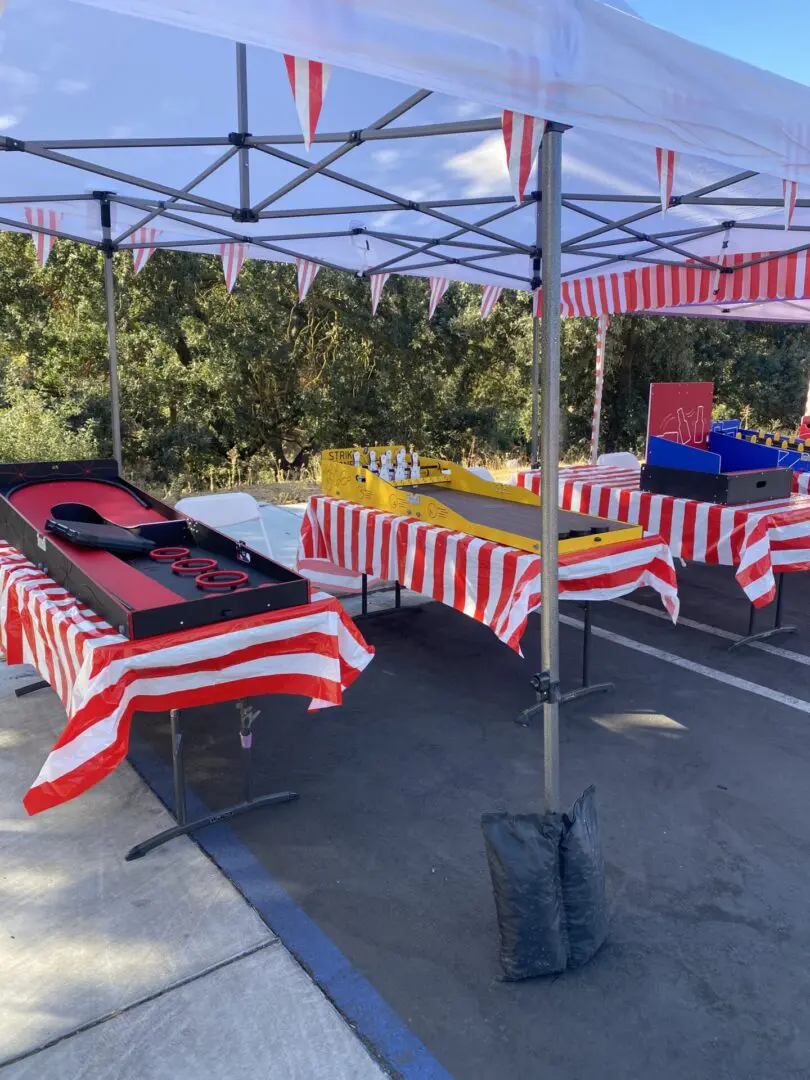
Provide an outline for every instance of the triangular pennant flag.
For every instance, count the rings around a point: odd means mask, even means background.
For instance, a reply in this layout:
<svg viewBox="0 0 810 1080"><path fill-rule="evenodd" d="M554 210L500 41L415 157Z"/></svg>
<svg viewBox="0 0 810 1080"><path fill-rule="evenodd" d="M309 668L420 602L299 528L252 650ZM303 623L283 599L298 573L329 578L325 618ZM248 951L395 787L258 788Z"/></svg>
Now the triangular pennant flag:
<svg viewBox="0 0 810 1080"><path fill-rule="evenodd" d="M483 290L481 309L481 319L488 317L492 311L502 291L502 287L498 286L486 285Z"/></svg>
<svg viewBox="0 0 810 1080"><path fill-rule="evenodd" d="M51 232L32 231L32 238L36 251L38 266L45 267L56 237L50 233L58 231L62 215L57 211L41 207L25 207L25 217L29 225L35 226L39 229L51 230Z"/></svg>
<svg viewBox="0 0 810 1080"><path fill-rule="evenodd" d="M150 246L133 248L133 270L136 275L143 269L150 257L154 254L155 248ZM160 235L160 231L154 228L142 227L135 231L133 235L133 242L140 244L154 244L158 239Z"/></svg>
<svg viewBox="0 0 810 1080"><path fill-rule="evenodd" d="M507 164L515 198L519 204L523 201L526 188L545 128L546 120L503 109L502 120L502 127L507 159Z"/></svg>
<svg viewBox="0 0 810 1080"><path fill-rule="evenodd" d="M219 244L227 291L231 292L235 284L245 259L247 245L242 243Z"/></svg>
<svg viewBox="0 0 810 1080"><path fill-rule="evenodd" d="M285 54L284 59L304 138L305 148L309 151L318 123L331 70L330 65Z"/></svg>
<svg viewBox="0 0 810 1080"><path fill-rule="evenodd" d="M675 170L678 155L675 151L656 148L656 161L661 202L662 212L666 212L669 208L672 196Z"/></svg>
<svg viewBox="0 0 810 1080"><path fill-rule="evenodd" d="M298 257L296 261L299 297L299 301L303 301L307 295L310 288L320 268L320 264L315 263Z"/></svg>
<svg viewBox="0 0 810 1080"><path fill-rule="evenodd" d="M375 316L383 289L391 274L389 273L370 275L371 302L372 306L372 314Z"/></svg>
<svg viewBox="0 0 810 1080"><path fill-rule="evenodd" d="M449 279L436 277L429 278L430 284L429 320L432 318L438 305L441 301L449 285Z"/></svg>
<svg viewBox="0 0 810 1080"><path fill-rule="evenodd" d="M798 190L798 183L794 181L783 179L783 191L785 218L785 231L790 229L796 205Z"/></svg>

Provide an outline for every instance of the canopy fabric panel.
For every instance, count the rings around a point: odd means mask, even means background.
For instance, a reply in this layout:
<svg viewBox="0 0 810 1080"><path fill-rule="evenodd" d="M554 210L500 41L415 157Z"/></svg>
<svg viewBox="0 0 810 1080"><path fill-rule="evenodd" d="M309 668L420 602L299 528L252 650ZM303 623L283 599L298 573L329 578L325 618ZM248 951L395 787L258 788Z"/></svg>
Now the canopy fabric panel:
<svg viewBox="0 0 810 1080"><path fill-rule="evenodd" d="M355 0L350 4L321 0L194 0L78 0L97 7L252 44L489 105L693 155L706 155L740 170L745 169L810 182L810 89L684 40L598 0L420 0Z"/></svg>
<svg viewBox="0 0 810 1080"><path fill-rule="evenodd" d="M142 268L148 251L171 248L224 257L223 248L238 247L237 256L286 262L306 261L371 278L390 273L470 282L486 287L532 290L543 276L537 237L538 184L533 167L523 200L516 203L504 146L503 108L520 109L524 118L574 123L563 135L562 273L565 281L689 262L715 273L726 254L786 253L810 244L810 239L810 89L682 41L609 4L588 0L491 0L418 2L303 0L234 0L229 4L176 0L11 0L2 20L5 56L15 60L0 69L9 114L0 116L0 227L132 250ZM311 148L307 152L285 54L332 64ZM660 161L671 162L672 204L662 210ZM791 229L785 230L786 177L798 180ZM111 204L110 240L101 231L101 201ZM230 37L257 44L240 56Z"/></svg>

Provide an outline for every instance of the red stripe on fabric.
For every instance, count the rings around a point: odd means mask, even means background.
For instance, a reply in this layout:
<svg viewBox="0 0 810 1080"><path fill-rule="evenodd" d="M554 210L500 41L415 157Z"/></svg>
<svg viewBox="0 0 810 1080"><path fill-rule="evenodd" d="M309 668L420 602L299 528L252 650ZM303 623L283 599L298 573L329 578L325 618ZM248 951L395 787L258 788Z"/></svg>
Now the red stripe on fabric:
<svg viewBox="0 0 810 1080"><path fill-rule="evenodd" d="M492 587L492 561L495 545L491 543L486 543L479 548L478 555L478 571L476 587L476 604L473 618L483 623L485 611L490 599Z"/></svg>
<svg viewBox="0 0 810 1080"><path fill-rule="evenodd" d="M222 687L207 687L197 691L183 691L162 696L157 700L148 696L136 696L128 706L119 723L116 741L112 745L72 772L53 782L48 782L31 788L22 800L27 812L32 815L77 797L114 770L126 755L132 718L135 712L164 711L175 708L187 709L207 704L219 704L239 698L273 694L300 695L339 704L342 694L336 683L308 675L283 674L248 679Z"/></svg>
<svg viewBox="0 0 810 1080"><path fill-rule="evenodd" d="M531 170L532 160L532 143L534 127L533 118L523 115L522 130L520 148L520 157L519 188L521 199L523 198Z"/></svg>
<svg viewBox="0 0 810 1080"><path fill-rule="evenodd" d="M511 605L514 589L517 566L521 553L510 547L504 557L501 588L492 619L491 626L497 626L503 615L507 605ZM540 561L538 557L537 562L539 571Z"/></svg>
<svg viewBox="0 0 810 1080"><path fill-rule="evenodd" d="M511 150L513 135L513 121L514 113L510 110L503 110L502 117L502 130L508 162L511 156Z"/></svg>
<svg viewBox="0 0 810 1080"><path fill-rule="evenodd" d="M467 585L466 579L467 575L467 563L468 551L473 538L469 536L462 536L456 546L456 557L454 583L453 606L456 610L463 611L465 606Z"/></svg>
<svg viewBox="0 0 810 1080"><path fill-rule="evenodd" d="M712 564L718 564L720 556L719 553L719 547L722 536L722 512L717 508L713 507L709 509L707 517L707 540L705 558L706 562Z"/></svg>
<svg viewBox="0 0 810 1080"><path fill-rule="evenodd" d="M417 592L421 592L423 587L426 558L426 549L428 532L431 531L427 528L418 528L415 534L415 546L410 587Z"/></svg>
<svg viewBox="0 0 810 1080"><path fill-rule="evenodd" d="M309 88L309 130L310 140L314 137L322 108L323 94L323 68L321 63L310 60L308 64Z"/></svg>
<svg viewBox="0 0 810 1080"><path fill-rule="evenodd" d="M347 553L345 549L345 540L346 506L340 502L335 509L335 527L337 534L337 547L334 560L339 567L347 567Z"/></svg>

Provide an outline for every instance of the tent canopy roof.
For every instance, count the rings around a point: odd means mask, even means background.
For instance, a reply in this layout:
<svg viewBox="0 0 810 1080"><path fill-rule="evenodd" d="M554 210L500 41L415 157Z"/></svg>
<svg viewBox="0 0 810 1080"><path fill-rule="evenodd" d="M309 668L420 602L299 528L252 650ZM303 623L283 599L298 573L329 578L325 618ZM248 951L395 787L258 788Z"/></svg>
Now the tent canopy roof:
<svg viewBox="0 0 810 1080"><path fill-rule="evenodd" d="M59 233L98 244L102 236L97 190L112 192L112 237L122 249L138 244L133 230L149 216L160 246L218 254L222 243L248 242L248 257L287 261L303 258L359 274L386 270L530 290L537 251L534 181L520 207L512 196L501 129L503 107L572 126L564 135L563 277L570 278L661 261L715 266L720 253L796 249L810 233L810 89L681 40L610 4L589 0L411 0L355 0L350 6L329 0L127 0L42 0L35 7L11 0L3 21L6 63L0 70L8 106L0 121L7 139L0 184L0 227L29 229L25 213L35 206L56 211ZM314 145L306 152L281 53L334 64ZM238 129L234 40L249 43L247 62L250 200L240 202L240 153L229 134ZM661 213L655 147L679 151L673 190L680 203ZM783 177L799 181L799 201L790 233L783 231ZM247 205L259 215L256 222L240 220Z"/></svg>

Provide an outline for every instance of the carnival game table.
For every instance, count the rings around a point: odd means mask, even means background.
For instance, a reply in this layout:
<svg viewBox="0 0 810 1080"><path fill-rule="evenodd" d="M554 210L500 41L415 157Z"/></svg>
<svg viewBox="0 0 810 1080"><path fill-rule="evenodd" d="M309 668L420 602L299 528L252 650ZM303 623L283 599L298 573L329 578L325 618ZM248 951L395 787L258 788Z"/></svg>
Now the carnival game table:
<svg viewBox="0 0 810 1080"><path fill-rule="evenodd" d="M255 713L246 700L254 695L291 694L310 698L310 710L341 704L343 694L369 663L374 653L335 598L318 593L305 605L190 630L129 641L14 549L0 543L0 648L8 664L30 663L58 695L67 712L67 724L23 800L31 815L76 797L110 773L126 755L134 712L170 712L177 827L134 847L127 858L137 857L171 837L260 806L292 800L296 793L282 792L253 799L249 769ZM246 766L246 796L244 802L196 823L186 821L180 709L232 701L238 702L240 741Z"/></svg>
<svg viewBox="0 0 810 1080"><path fill-rule="evenodd" d="M402 517L327 496L312 496L303 517L298 554L299 564L315 558L364 576L389 581L444 604L488 626L500 640L518 653L529 614L541 606L541 556L411 518ZM676 577L671 553L661 537L651 536L643 539L561 555L559 573L559 600L579 601L586 609L583 655L583 690L591 692L608 686L591 687L588 677L589 602L620 598L646 585L657 592L674 622L679 608ZM565 695L566 700L583 695L581 690Z"/></svg>
<svg viewBox="0 0 810 1080"><path fill-rule="evenodd" d="M790 498L728 507L640 491L639 470L604 466L575 466L560 469L560 505L563 509L603 515L640 526L665 539L673 556L684 560L735 567L738 584L752 605L749 633L734 645L795 629L781 625L781 601L784 574L810 569L810 494L793 494ZM775 628L756 635L752 633L754 611L777 599ZM517 485L539 493L541 471L529 470L517 474Z"/></svg>

